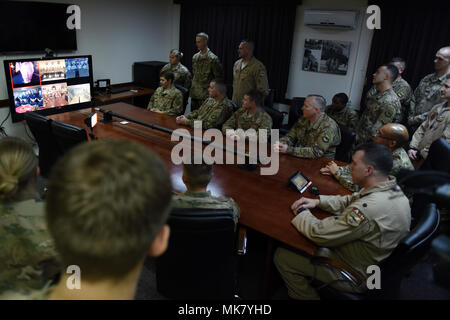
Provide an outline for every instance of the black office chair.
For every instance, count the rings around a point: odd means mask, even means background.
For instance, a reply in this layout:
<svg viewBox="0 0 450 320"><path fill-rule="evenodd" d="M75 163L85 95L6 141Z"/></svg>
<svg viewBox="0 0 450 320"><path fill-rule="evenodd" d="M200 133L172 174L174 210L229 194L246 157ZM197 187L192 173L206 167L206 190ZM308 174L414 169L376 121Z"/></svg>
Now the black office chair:
<svg viewBox="0 0 450 320"><path fill-rule="evenodd" d="M188 102L189 96L189 90L186 88L180 85L175 84L175 87L179 90L180 90L183 95L183 110L182 114L184 114L185 113Z"/></svg>
<svg viewBox="0 0 450 320"><path fill-rule="evenodd" d="M283 134L287 133L294 125L298 120L299 118L303 117L303 114L302 107L304 103L305 97L293 97L292 100L289 112L288 121L287 125L283 125L281 128L280 132Z"/></svg>
<svg viewBox="0 0 450 320"><path fill-rule="evenodd" d="M52 133L58 145L60 150L65 153L78 144L83 142L88 141L86 130L82 128L73 125L58 121L54 120L51 124L52 129Z"/></svg>
<svg viewBox="0 0 450 320"><path fill-rule="evenodd" d="M35 112L26 112L24 115L26 122L32 133L35 138L39 148L39 160L40 174L44 177L48 177L49 174L52 167L62 153L51 131L51 124L52 120Z"/></svg>
<svg viewBox="0 0 450 320"><path fill-rule="evenodd" d="M351 130L345 126L338 123L341 135L341 143L337 146L336 151L335 159L339 161L348 162L350 162L351 156L351 150L353 145L356 138L356 134L355 131Z"/></svg>
<svg viewBox="0 0 450 320"><path fill-rule="evenodd" d="M319 294L323 299L346 300L366 300L389 299L395 299L398 295L402 279L408 274L410 270L429 249L432 240L438 231L440 222L440 213L435 203L428 203L418 223L399 243L390 256L379 264L381 272L381 289L377 289L369 290L363 294L350 293L341 291L327 285L319 290Z"/></svg>
<svg viewBox="0 0 450 320"><path fill-rule="evenodd" d="M236 233L232 209L184 209L174 208L168 220L171 230L169 246L166 252L156 260L156 279L158 292L169 298L176 299L232 299L235 293L237 276Z"/></svg>
<svg viewBox="0 0 450 320"><path fill-rule="evenodd" d="M269 108L273 108L274 102L275 89L269 89L269 92L267 96L265 97L264 102L264 106Z"/></svg>
<svg viewBox="0 0 450 320"><path fill-rule="evenodd" d="M429 150L428 156L420 168L420 170L433 170L442 171L450 173L450 144L443 138L439 138L432 143Z"/></svg>
<svg viewBox="0 0 450 320"><path fill-rule="evenodd" d="M280 129L284 118L283 113L273 108L270 108L266 106L267 107L263 107L264 111L268 113L271 116L272 120L272 128L275 129Z"/></svg>

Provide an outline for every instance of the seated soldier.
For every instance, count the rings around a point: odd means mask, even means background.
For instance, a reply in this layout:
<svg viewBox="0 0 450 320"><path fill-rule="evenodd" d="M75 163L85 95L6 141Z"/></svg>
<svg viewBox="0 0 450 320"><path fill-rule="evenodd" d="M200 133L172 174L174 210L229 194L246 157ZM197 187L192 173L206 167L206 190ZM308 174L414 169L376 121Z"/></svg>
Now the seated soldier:
<svg viewBox="0 0 450 320"><path fill-rule="evenodd" d="M230 117L233 112L233 108L226 95L226 85L221 81L216 79L216 80L211 81L208 90L209 94L209 98L205 100L200 108L191 112L187 116L181 115L176 118L176 123L187 125L193 127L194 125L194 121L202 121L202 129L206 129L215 128L220 129L225 121Z"/></svg>
<svg viewBox="0 0 450 320"><path fill-rule="evenodd" d="M392 168L392 154L388 148L379 144L368 144L358 146L353 156L351 167L353 181L363 188L361 192L345 196L327 196L321 195L319 199L301 198L293 203L291 208L295 216L291 222L297 230L320 247L315 255L319 263L312 261L309 257L281 247L275 251L274 261L288 289L289 296L294 299L320 299L316 289L311 286L311 276L320 282L326 283L339 290L359 293L367 290L366 283L369 275L366 271L369 266L378 264L389 256L404 236L409 232L411 217L409 202L397 184L396 179L388 175ZM335 215L321 220L316 218L309 209L316 207L327 211ZM354 281L343 277L336 269L343 269L354 276ZM320 264L325 260L327 265Z"/></svg>
<svg viewBox="0 0 450 320"><path fill-rule="evenodd" d="M62 260L62 271L60 280L56 286L29 293L26 297L30 299L104 299L108 300L125 299L133 299L142 266L147 255L158 256L166 250L170 231L165 223L171 209L171 183L167 168L160 158L147 147L130 141L107 141L97 140L78 145L63 156L53 169L49 182L46 209L46 215L48 227ZM20 298L11 293L5 298L16 299ZM79 267L78 274L69 268Z"/></svg>
<svg viewBox="0 0 450 320"><path fill-rule="evenodd" d="M207 187L212 178L213 170L213 165L209 165L204 163L200 164L194 164L192 159L191 164L184 164L182 178L187 190L186 192L177 194L173 196L173 207L178 208L198 208L221 209L232 209L233 211L235 223L237 224L240 212L239 206L237 204L233 199L222 196L216 197L217 196L212 196L210 191L207 191Z"/></svg>
<svg viewBox="0 0 450 320"><path fill-rule="evenodd" d="M254 129L257 135L259 130L266 130L268 138L270 135L270 131L272 127L272 119L269 114L262 109L263 101L263 94L256 90L252 90L245 94L242 103L242 107L237 110L222 126L222 132L229 138L235 140L239 140L244 138L240 132L236 129L248 130L249 129ZM254 136L248 132L244 135L250 139L257 139L258 136Z"/></svg>
<svg viewBox="0 0 450 320"><path fill-rule="evenodd" d="M174 79L174 75L172 71L167 71L162 73L160 77L160 85L154 93L151 98L148 105L147 109L154 112L163 113L170 115L179 115L183 113L183 96L180 90L175 87L173 83Z"/></svg>
<svg viewBox="0 0 450 320"><path fill-rule="evenodd" d="M332 100L332 104L326 107L325 112L326 114L338 123L352 130L355 130L358 122L358 115L356 111L352 108L347 106L348 96L344 93L339 93L334 96Z"/></svg>
<svg viewBox="0 0 450 320"><path fill-rule="evenodd" d="M396 176L401 169L415 170L406 152L402 146L409 141L409 136L406 127L400 124L390 123L380 128L379 132L374 135L374 143L383 144L391 150L393 158L393 166L390 174ZM353 183L350 167L349 165L345 166L338 166L335 162L331 161L324 167L320 169L320 173L327 175L333 175L341 185L342 185L347 189L354 192L360 189L358 185Z"/></svg>
<svg viewBox="0 0 450 320"><path fill-rule="evenodd" d="M57 261L55 248L45 222L45 211L44 204L36 188L36 181L39 174L38 159L34 153L31 145L22 139L9 137L0 139L0 271L0 293L8 290L25 291L32 289L40 289L53 280L59 273L60 266Z"/></svg>
<svg viewBox="0 0 450 320"><path fill-rule="evenodd" d="M326 157L334 159L336 151L336 147L340 144L341 140L340 130L336 122L324 113L326 102L322 96L318 95L308 95L304 102L302 109L303 115L285 136L280 141L275 143L274 149L282 153L287 153L298 157L307 158L315 158Z"/></svg>

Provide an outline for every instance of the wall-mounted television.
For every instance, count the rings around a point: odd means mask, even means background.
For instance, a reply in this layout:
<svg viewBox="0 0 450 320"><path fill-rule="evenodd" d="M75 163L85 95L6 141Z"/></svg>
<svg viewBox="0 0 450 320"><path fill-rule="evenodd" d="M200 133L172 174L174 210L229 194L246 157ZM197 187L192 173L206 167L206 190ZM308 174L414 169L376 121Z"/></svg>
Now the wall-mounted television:
<svg viewBox="0 0 450 320"><path fill-rule="evenodd" d="M7 83L10 109L13 123L24 119L23 114L29 111L36 111L43 115L47 115L92 107L93 85L92 60L91 54L84 56L75 56L44 58L35 58L8 60L4 60L5 76Z"/></svg>
<svg viewBox="0 0 450 320"><path fill-rule="evenodd" d="M71 29L67 28L67 20L72 14L67 13L67 9L70 4L20 1L0 1L0 53L15 52L42 52L47 48L56 51L72 51L77 50L76 33L76 29Z"/></svg>

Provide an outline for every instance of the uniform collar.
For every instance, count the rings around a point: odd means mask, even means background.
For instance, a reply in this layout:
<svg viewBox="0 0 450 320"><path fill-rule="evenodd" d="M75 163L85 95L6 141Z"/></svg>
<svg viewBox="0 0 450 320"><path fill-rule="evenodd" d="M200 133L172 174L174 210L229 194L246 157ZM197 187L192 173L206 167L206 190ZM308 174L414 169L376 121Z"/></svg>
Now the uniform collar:
<svg viewBox="0 0 450 320"><path fill-rule="evenodd" d="M318 128L322 121L325 119L326 115L325 113L322 113L314 124L308 119L304 119L307 121L308 127L310 127L314 129Z"/></svg>
<svg viewBox="0 0 450 320"><path fill-rule="evenodd" d="M380 183L367 189L363 188L362 190L361 188L360 195L361 197L367 195L371 193L378 192L386 191L392 189L401 189L397 186L397 182L395 177L393 176L389 176L389 180L385 182Z"/></svg>
<svg viewBox="0 0 450 320"><path fill-rule="evenodd" d="M203 198L212 196L210 191L202 192L195 192L187 191L182 195L198 198Z"/></svg>

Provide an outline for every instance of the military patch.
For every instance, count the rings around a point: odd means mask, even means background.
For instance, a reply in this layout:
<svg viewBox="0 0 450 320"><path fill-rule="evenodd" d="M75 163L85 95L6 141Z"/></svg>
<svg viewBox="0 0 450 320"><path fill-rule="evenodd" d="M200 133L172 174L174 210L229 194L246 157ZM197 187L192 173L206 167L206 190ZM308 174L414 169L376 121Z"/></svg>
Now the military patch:
<svg viewBox="0 0 450 320"><path fill-rule="evenodd" d="M388 110L388 111L385 112L386 117L392 117L393 115L393 113Z"/></svg>
<svg viewBox="0 0 450 320"><path fill-rule="evenodd" d="M346 219L347 223L352 226L359 226L365 219L364 215L360 212L358 208L354 207L353 207L351 212L347 214Z"/></svg>
<svg viewBox="0 0 450 320"><path fill-rule="evenodd" d="M325 136L322 137L322 141L326 143L328 143L330 139L329 138L329 137L325 135Z"/></svg>

